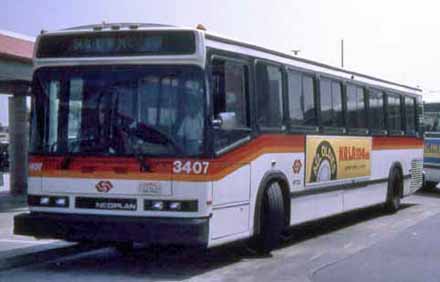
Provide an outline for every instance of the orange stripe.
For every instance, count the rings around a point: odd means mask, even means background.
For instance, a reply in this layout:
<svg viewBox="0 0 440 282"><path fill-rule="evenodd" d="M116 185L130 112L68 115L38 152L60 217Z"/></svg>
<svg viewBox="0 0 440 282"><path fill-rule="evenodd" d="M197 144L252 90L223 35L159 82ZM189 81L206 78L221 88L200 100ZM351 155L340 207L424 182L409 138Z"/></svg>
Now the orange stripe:
<svg viewBox="0 0 440 282"><path fill-rule="evenodd" d="M421 138L409 137L387 137L383 136L385 137L373 137L373 141L372 148L374 150L389 150L393 149L397 150L408 149L423 149L423 139Z"/></svg>
<svg viewBox="0 0 440 282"><path fill-rule="evenodd" d="M274 135L263 135L238 148L231 151L215 159L159 159L147 160L151 162L152 172L139 172L139 165L134 158L117 158L83 157L73 158L69 170L61 170L59 167L63 158L45 157L32 157L31 162L40 162L44 163L43 171L36 172L31 170L28 175L36 177L77 178L94 179L112 179L135 180L165 180L188 181L204 182L205 181L215 181L223 178L227 175L265 154L274 153L304 153L305 145L305 135ZM409 149L423 149L423 140L419 138L403 137L373 137L372 150ZM204 175L188 174L172 174L172 165L175 160L188 161L205 161L209 162L208 174ZM95 171L87 172L81 170L86 167L96 167ZM115 168L122 168L128 171L121 173L115 172Z"/></svg>
<svg viewBox="0 0 440 282"><path fill-rule="evenodd" d="M240 147L216 159L196 159L200 161L208 161L209 165L208 174L204 175L188 174L172 174L172 163L175 159L156 161L164 163L154 172L139 172L139 165L133 166L129 164L131 172L123 173L115 173L110 164L105 167L106 171L100 170L99 168L92 172L82 172L80 166L74 164L75 160L72 160L72 164L70 170L62 170L58 168L59 164L50 164L48 168L44 167L43 171L38 172L32 171L28 172L30 176L39 177L102 179L146 180L166 180L195 181L199 182L206 181L213 181L221 179L234 171L258 158L262 155L272 153L304 153L304 135L263 135ZM95 158L84 158L87 166L93 166L93 159L98 160L102 163L103 159ZM41 157L35 157L30 161L35 162L39 161L44 163L47 158ZM126 159L127 162L133 163L134 159ZM62 158L54 162L57 163L62 162ZM191 159L182 159L183 162ZM153 159L153 167L155 161Z"/></svg>

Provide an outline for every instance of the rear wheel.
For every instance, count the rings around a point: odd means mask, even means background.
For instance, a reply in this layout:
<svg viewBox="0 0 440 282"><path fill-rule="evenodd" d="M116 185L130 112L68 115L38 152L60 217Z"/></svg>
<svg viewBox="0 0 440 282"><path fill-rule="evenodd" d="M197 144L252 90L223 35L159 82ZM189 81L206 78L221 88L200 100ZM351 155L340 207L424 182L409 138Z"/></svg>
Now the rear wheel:
<svg viewBox="0 0 440 282"><path fill-rule="evenodd" d="M401 193L403 189L403 185L402 178L398 170L394 169L389 179L388 186L387 200L385 206L386 211L390 213L395 213L400 208L401 200Z"/></svg>
<svg viewBox="0 0 440 282"><path fill-rule="evenodd" d="M284 204L283 197L280 185L276 182L272 182L267 188L264 193L261 209L260 224L260 231L256 238L256 249L259 253L266 254L268 253L279 245L281 240L281 234L284 228Z"/></svg>

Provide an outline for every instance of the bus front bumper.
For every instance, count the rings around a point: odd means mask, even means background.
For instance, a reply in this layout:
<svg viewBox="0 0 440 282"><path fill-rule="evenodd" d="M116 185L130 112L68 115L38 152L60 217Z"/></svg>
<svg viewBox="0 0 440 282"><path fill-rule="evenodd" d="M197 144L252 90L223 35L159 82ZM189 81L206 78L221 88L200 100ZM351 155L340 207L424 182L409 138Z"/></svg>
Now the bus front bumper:
<svg viewBox="0 0 440 282"><path fill-rule="evenodd" d="M209 222L209 218L155 218L115 216L43 213L25 213L14 216L14 234L21 235L32 236L38 238L51 238L69 241L120 242L133 242L155 244L170 244L193 245L202 247L206 247L208 243Z"/></svg>

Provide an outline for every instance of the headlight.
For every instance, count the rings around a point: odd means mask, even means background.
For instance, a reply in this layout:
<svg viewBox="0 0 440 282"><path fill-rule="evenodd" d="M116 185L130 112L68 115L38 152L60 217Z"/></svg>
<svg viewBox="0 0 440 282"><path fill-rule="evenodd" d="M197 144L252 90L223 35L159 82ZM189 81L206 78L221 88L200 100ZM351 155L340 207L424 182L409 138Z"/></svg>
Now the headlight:
<svg viewBox="0 0 440 282"><path fill-rule="evenodd" d="M151 207L152 210L163 210L164 208L164 202L162 201L153 201Z"/></svg>
<svg viewBox="0 0 440 282"><path fill-rule="evenodd" d="M56 206L61 207L65 207L66 205L66 198L56 198L55 202Z"/></svg>
<svg viewBox="0 0 440 282"><path fill-rule="evenodd" d="M50 198L48 197L41 197L39 202L40 204L40 205L44 206L48 206L50 203Z"/></svg>
<svg viewBox="0 0 440 282"><path fill-rule="evenodd" d="M144 200L144 210L149 211L164 211L185 212L197 212L198 210L198 201L196 200Z"/></svg>
<svg viewBox="0 0 440 282"><path fill-rule="evenodd" d="M174 211L180 211L182 207L182 206L181 202L170 202L169 205L169 210Z"/></svg>
<svg viewBox="0 0 440 282"><path fill-rule="evenodd" d="M28 205L30 206L45 207L62 207L64 208L69 206L69 198L65 196L54 196L32 195L28 195Z"/></svg>

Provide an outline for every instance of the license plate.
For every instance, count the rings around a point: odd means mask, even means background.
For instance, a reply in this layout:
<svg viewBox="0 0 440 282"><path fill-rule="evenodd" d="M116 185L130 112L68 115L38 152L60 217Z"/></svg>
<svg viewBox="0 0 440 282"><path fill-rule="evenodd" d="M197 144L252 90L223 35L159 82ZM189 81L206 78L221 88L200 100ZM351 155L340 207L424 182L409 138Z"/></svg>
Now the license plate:
<svg viewBox="0 0 440 282"><path fill-rule="evenodd" d="M138 191L140 194L149 195L168 196L172 195L171 185L163 185L159 182L144 182L139 184Z"/></svg>

